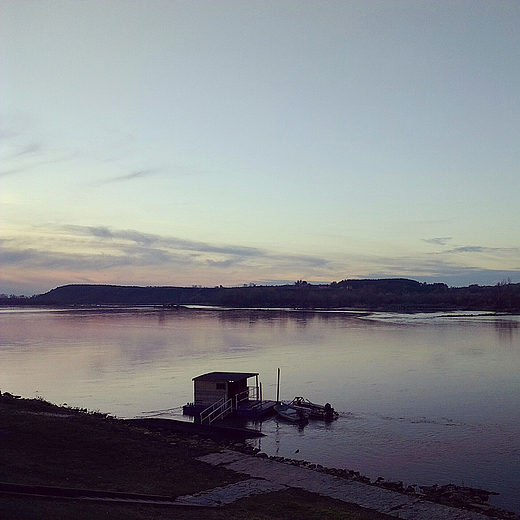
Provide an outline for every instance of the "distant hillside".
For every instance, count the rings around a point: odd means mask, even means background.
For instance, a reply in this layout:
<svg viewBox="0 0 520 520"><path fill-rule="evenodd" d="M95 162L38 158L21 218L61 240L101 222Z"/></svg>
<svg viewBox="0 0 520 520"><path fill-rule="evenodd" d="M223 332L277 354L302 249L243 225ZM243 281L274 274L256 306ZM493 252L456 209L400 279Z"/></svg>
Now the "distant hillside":
<svg viewBox="0 0 520 520"><path fill-rule="evenodd" d="M456 310L484 310L506 312L520 312L520 284L504 283L493 286L482 286L474 285L462 288L451 288L441 283L427 284L408 279L372 279L358 280L352 279L320 285L299 281L291 285L273 286L216 287L212 288L194 287L147 287L104 285L68 285L59 287L44 294L25 299L22 303L33 305L176 305L199 304L235 307L275 307L308 309L313 308L342 308L412 312L417 311Z"/></svg>
<svg viewBox="0 0 520 520"><path fill-rule="evenodd" d="M102 285L79 285L73 284L56 288L42 295L36 296L30 300L43 304L78 305L152 305L183 304L211 304L215 297L215 288L185 287L149 287Z"/></svg>

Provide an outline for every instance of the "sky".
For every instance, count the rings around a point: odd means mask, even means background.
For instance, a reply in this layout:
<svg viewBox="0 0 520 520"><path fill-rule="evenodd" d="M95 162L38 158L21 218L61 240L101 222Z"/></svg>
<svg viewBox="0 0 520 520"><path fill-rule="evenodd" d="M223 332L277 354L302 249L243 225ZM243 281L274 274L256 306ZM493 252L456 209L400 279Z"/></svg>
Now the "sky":
<svg viewBox="0 0 520 520"><path fill-rule="evenodd" d="M504 280L520 283L520 2L504 0L343 0L337 1L273 0L101 0L2 0L0 7L0 293L32 295L69 283L201 286L291 283L299 279L321 284L351 278L405 277L429 283L444 282L451 286L493 285Z"/></svg>

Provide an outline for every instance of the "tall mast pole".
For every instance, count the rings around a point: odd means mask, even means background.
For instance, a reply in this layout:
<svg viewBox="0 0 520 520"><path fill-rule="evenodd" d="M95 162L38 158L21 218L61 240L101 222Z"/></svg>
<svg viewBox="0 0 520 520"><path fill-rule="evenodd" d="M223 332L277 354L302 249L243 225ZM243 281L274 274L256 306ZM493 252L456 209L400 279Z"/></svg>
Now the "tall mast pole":
<svg viewBox="0 0 520 520"><path fill-rule="evenodd" d="M277 377L277 404L281 403L280 402L279 396L280 386L280 368L278 368Z"/></svg>

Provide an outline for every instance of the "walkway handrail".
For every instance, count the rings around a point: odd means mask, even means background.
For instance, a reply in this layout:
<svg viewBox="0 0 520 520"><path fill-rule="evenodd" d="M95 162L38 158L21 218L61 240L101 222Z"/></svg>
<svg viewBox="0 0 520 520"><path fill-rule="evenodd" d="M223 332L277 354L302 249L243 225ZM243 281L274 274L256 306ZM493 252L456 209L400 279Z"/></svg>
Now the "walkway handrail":
<svg viewBox="0 0 520 520"><path fill-rule="evenodd" d="M235 405L238 409L239 403L244 401L253 400L259 400L259 390L257 386L250 386L241 392L235 395Z"/></svg>
<svg viewBox="0 0 520 520"><path fill-rule="evenodd" d="M226 400L223 398L208 407L200 413L200 421L202 425L207 418L209 425L215 420L223 416L228 412L232 411L232 400L230 399Z"/></svg>
<svg viewBox="0 0 520 520"><path fill-rule="evenodd" d="M249 389L250 398L251 398L254 400L260 400L260 396L259 387L257 386L250 386Z"/></svg>
<svg viewBox="0 0 520 520"><path fill-rule="evenodd" d="M209 406L203 410L200 414L200 419L201 423L218 407L220 407L224 402L224 398L222 398Z"/></svg>
<svg viewBox="0 0 520 520"><path fill-rule="evenodd" d="M240 403L249 399L249 392L250 391L246 390L235 395L235 401L236 399L235 406L237 409Z"/></svg>

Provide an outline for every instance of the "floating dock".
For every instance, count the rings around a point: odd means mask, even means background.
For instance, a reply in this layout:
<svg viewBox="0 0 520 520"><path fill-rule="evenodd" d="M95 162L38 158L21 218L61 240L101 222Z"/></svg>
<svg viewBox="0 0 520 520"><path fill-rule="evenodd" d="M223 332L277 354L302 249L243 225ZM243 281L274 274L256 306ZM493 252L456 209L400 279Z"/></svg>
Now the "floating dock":
<svg viewBox="0 0 520 520"><path fill-rule="evenodd" d="M183 408L183 414L195 417L195 422L210 424L217 420L231 415L239 418L253 420L265 417L273 413L276 402L262 399L262 387L258 380L258 373L226 372L211 372L193 378L194 384L194 402L186 404ZM255 385L248 386L247 379L255 377Z"/></svg>
<svg viewBox="0 0 520 520"><path fill-rule="evenodd" d="M248 401L244 403L240 403L238 407L234 411L235 415L240 418L249 419L258 419L266 417L270 415L274 414L274 406L277 404L276 401L266 400L261 401Z"/></svg>
<svg viewBox="0 0 520 520"><path fill-rule="evenodd" d="M137 418L135 419L126 419L125 423L153 430L168 430L177 433L183 433L202 436L217 439L236 439L238 440L265 436L264 434L256 430L245 428L240 428L201 424L171 419L157 418Z"/></svg>
<svg viewBox="0 0 520 520"><path fill-rule="evenodd" d="M275 401L267 400L260 401L248 400L239 404L239 406L232 409L231 415L235 417L247 420L254 420L263 418L268 416L274 414L274 407L277 403ZM207 407L202 405L196 405L193 403L189 403L183 406L183 413L184 415L196 417L200 415Z"/></svg>

